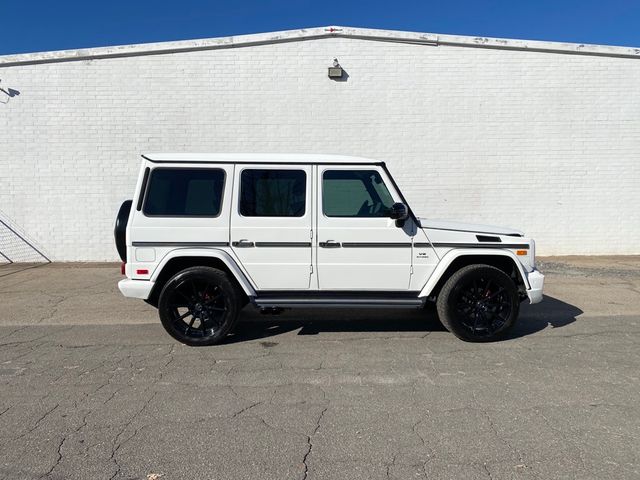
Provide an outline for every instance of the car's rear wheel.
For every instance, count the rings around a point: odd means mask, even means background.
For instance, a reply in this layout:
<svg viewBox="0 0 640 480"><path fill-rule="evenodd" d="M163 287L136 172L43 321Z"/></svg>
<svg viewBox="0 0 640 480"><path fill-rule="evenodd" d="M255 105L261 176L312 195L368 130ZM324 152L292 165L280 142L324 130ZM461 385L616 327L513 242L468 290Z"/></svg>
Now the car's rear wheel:
<svg viewBox="0 0 640 480"><path fill-rule="evenodd" d="M484 342L497 340L503 337L516 321L519 311L519 299L517 287L512 279L502 271L489 265L469 265L455 272L444 285L437 298L437 309L440 320L447 329L462 340L474 342Z"/></svg>
<svg viewBox="0 0 640 480"><path fill-rule="evenodd" d="M225 272L211 267L192 267L179 272L166 283L161 292L158 306L160 319L165 329L173 338L187 345L194 346L214 345L222 341L233 328L237 320L242 304L242 296L230 280Z"/></svg>

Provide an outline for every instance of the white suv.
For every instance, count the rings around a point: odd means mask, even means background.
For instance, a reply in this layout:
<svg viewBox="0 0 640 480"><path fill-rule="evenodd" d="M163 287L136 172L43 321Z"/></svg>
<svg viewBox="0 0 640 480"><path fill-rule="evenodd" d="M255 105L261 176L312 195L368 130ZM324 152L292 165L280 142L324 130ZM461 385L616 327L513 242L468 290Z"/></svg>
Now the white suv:
<svg viewBox="0 0 640 480"><path fill-rule="evenodd" d="M544 276L536 270L534 241L509 228L429 220L415 215L383 162L347 156L274 154L145 154L133 199L123 203L116 221L115 238L126 278L118 283L124 296L143 299L158 308L161 322L170 335L187 345L211 345L220 342L233 328L242 307L249 302L266 311L297 307L423 307L427 301L436 301L439 317L446 328L465 341L491 341L503 336L516 320L522 299L535 303L541 301Z"/></svg>

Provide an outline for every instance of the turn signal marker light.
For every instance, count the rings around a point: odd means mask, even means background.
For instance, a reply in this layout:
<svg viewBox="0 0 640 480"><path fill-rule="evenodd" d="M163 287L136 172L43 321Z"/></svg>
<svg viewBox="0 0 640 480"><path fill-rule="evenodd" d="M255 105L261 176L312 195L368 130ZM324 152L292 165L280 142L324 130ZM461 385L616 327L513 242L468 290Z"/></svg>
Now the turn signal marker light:
<svg viewBox="0 0 640 480"><path fill-rule="evenodd" d="M528 252L526 251L528 250L517 250L516 253L516 255L521 256L526 256Z"/></svg>

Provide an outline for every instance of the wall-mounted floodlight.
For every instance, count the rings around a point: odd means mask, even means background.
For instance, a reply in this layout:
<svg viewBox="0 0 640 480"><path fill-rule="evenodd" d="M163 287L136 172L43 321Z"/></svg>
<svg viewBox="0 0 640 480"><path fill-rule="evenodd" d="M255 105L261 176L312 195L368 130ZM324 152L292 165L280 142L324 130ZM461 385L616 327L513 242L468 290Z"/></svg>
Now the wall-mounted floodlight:
<svg viewBox="0 0 640 480"><path fill-rule="evenodd" d="M334 58L333 63L333 65L328 68L328 74L329 78L335 79L338 78L342 78L343 74L343 70L339 63L337 58Z"/></svg>

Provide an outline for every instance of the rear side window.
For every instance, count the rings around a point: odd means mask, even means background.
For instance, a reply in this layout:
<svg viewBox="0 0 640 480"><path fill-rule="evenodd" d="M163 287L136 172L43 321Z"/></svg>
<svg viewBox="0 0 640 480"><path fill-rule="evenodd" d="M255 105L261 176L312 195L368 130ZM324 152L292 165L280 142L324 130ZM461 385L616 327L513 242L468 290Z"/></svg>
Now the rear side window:
<svg viewBox="0 0 640 480"><path fill-rule="evenodd" d="M220 214L225 177L225 172L220 169L193 169L157 168L151 172L148 188L143 210L144 214L151 216L199 216L214 217Z"/></svg>
<svg viewBox="0 0 640 480"><path fill-rule="evenodd" d="M306 173L301 170L253 169L244 169L241 174L240 198L239 207L241 215L247 217L301 217L305 214L306 186Z"/></svg>
<svg viewBox="0 0 640 480"><path fill-rule="evenodd" d="M328 170L323 173L322 192L323 213L328 217L387 217L394 202L380 174L374 170Z"/></svg>

